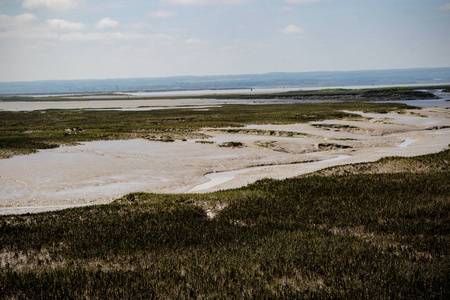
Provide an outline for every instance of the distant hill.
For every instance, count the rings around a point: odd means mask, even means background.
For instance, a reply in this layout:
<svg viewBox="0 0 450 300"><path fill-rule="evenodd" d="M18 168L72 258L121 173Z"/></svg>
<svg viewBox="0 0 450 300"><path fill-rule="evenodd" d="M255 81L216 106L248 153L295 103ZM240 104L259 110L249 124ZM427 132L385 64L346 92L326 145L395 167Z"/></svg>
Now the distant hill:
<svg viewBox="0 0 450 300"><path fill-rule="evenodd" d="M422 68L418 69L374 70L335 72L316 72L282 73L210 76L186 76L155 78L139 78L92 80L61 80L18 82L0 82L0 94L38 94L98 92L139 91L187 90L204 89L231 89L240 88L263 87L295 86L302 87L347 86L372 85L426 84L442 84L450 82L450 68Z"/></svg>

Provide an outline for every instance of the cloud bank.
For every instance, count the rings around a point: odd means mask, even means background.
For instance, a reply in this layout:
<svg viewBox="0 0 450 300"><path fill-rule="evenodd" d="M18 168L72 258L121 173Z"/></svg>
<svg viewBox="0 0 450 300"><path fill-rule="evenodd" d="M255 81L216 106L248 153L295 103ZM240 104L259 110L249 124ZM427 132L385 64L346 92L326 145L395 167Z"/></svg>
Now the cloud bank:
<svg viewBox="0 0 450 300"><path fill-rule="evenodd" d="M172 11L152 11L147 14L147 17L154 18L169 18L174 17L178 14L176 12Z"/></svg>
<svg viewBox="0 0 450 300"><path fill-rule="evenodd" d="M86 27L83 23L75 22L71 22L61 19L50 19L45 22L50 26L50 27L57 30L61 30L78 31L82 30Z"/></svg>
<svg viewBox="0 0 450 300"><path fill-rule="evenodd" d="M22 5L24 8L31 9L43 9L55 11L65 11L76 8L79 4L82 1L78 0L24 0Z"/></svg>

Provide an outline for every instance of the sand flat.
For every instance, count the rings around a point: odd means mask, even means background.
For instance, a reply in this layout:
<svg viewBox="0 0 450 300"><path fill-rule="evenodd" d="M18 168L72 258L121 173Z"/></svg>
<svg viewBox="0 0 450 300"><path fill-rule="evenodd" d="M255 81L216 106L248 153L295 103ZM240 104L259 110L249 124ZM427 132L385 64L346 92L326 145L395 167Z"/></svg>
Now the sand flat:
<svg viewBox="0 0 450 300"><path fill-rule="evenodd" d="M30 155L20 156L0 160L0 214L23 213L59 209L73 206L108 203L128 193L139 191L161 193L209 192L224 189L239 187L263 178L286 178L300 175L335 165L373 161L386 156L412 156L438 152L447 148L450 142L450 113L444 108L430 108L417 111L410 115L390 114L360 114L372 118L361 121L326 120L317 124L345 124L358 126L364 130L349 131L342 128L330 130L308 124L274 125L248 125L248 129L257 129L301 132L315 135L307 137L287 137L241 134L232 134L221 132L207 132L216 144L201 144L193 140L168 143L150 141L142 139L119 141L101 141L84 143L76 146L45 150ZM228 141L242 142L245 146L241 148L218 147L220 143ZM318 147L320 143L346 145L345 149L322 149ZM262 147L258 141L270 142L270 146Z"/></svg>

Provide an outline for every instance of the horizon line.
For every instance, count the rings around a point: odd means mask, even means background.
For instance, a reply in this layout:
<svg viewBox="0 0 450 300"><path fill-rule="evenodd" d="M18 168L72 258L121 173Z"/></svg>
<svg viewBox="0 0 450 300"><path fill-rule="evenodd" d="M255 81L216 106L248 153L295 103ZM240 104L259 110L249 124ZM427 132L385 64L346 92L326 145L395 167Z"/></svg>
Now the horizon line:
<svg viewBox="0 0 450 300"><path fill-rule="evenodd" d="M377 71L390 71L413 70L436 69L450 69L450 66L446 67L420 67L404 68L382 69L368 69L348 70L338 71L340 70L330 71L304 71L292 72L276 71L260 73L247 73L225 74L193 75L179 75L159 76L137 77L122 77L104 78L64 79L49 79L27 80L0 81L0 83L24 83L58 81L92 81L117 80L140 79L165 79L187 77L197 78L206 77L218 77L241 76L259 76L271 74L290 74L313 73L349 73L354 72Z"/></svg>

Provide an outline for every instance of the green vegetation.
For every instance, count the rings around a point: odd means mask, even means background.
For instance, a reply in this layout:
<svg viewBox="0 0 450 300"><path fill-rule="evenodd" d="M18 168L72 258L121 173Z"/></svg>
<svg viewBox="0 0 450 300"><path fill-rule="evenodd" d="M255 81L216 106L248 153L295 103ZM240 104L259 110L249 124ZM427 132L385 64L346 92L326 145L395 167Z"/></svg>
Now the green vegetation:
<svg viewBox="0 0 450 300"><path fill-rule="evenodd" d="M254 145L265 148L273 148L275 146L276 142L277 141L257 141L253 142Z"/></svg>
<svg viewBox="0 0 450 300"><path fill-rule="evenodd" d="M328 124L320 123L318 124L311 124L311 126L318 128L322 128L326 130L364 130L356 126L344 124Z"/></svg>
<svg viewBox="0 0 450 300"><path fill-rule="evenodd" d="M416 90L435 90L450 89L450 85L425 85L423 86L414 86L413 88Z"/></svg>
<svg viewBox="0 0 450 300"><path fill-rule="evenodd" d="M322 89L319 91L328 93L333 92L347 92L351 91L351 89L339 88L331 88L327 89Z"/></svg>
<svg viewBox="0 0 450 300"><path fill-rule="evenodd" d="M13 101L11 102L18 101L36 101L36 99L35 97L27 96L0 96L0 101Z"/></svg>
<svg viewBox="0 0 450 300"><path fill-rule="evenodd" d="M313 135L299 132L286 131L272 130L250 129L239 129L241 128L233 129L228 128L226 129L214 129L210 131L221 132L222 132L234 134L238 134L259 135L269 136L290 137L296 137L294 138L303 137L318 137Z"/></svg>
<svg viewBox="0 0 450 300"><path fill-rule="evenodd" d="M150 135L148 136L142 136L142 138L145 138L152 141L167 142L173 142L175 141L171 135L164 135L160 136Z"/></svg>
<svg viewBox="0 0 450 300"><path fill-rule="evenodd" d="M449 172L449 164L447 155L443 151L443 153L430 156L421 156L413 158L387 157L379 160L373 163L359 163L339 166L323 169L316 172L315 175L326 176L335 175L342 176L340 175L373 174L396 173L425 173L433 171L445 172ZM308 173L302 176L310 176ZM430 157L436 158L433 161Z"/></svg>
<svg viewBox="0 0 450 300"><path fill-rule="evenodd" d="M439 153L413 158L390 158L359 166L371 169L394 163L409 167L398 173L373 174L313 175L280 181L263 180L244 188L207 194L165 195L139 193L129 194L111 204L30 215L0 217L0 293L4 299L82 298L210 299L448 299L450 295L449 233L450 229L450 150ZM209 218L207 212L214 210L215 218Z"/></svg>
<svg viewBox="0 0 450 300"><path fill-rule="evenodd" d="M225 142L219 145L221 147L229 147L234 148L239 147L237 148L244 147L244 144L240 142L237 142L231 141L229 142Z"/></svg>
<svg viewBox="0 0 450 300"><path fill-rule="evenodd" d="M330 89L307 91L293 91L280 93L260 94L236 94L197 96L194 98L234 99L287 99L310 100L343 101L378 101L401 100L437 99L438 97L429 92L418 91L414 88L404 87L395 87L391 88L367 89Z"/></svg>
<svg viewBox="0 0 450 300"><path fill-rule="evenodd" d="M327 150L344 149L348 149L353 147L347 145L343 145L332 143L319 143L316 147L322 150Z"/></svg>
<svg viewBox="0 0 450 300"><path fill-rule="evenodd" d="M393 103L343 103L318 103L274 105L229 105L211 108L206 111L201 111L191 108L164 110L140 111L121 111L53 110L22 112L0 111L0 157L7 157L17 154L25 154L34 152L38 149L54 148L60 145L69 145L85 141L142 138L165 141L180 140L191 138L202 138L207 136L198 131L203 128L240 127L249 124L280 124L301 123L331 119L359 118L359 115L343 112L341 110L349 110L369 112L392 111L402 110L411 107L403 104Z"/></svg>
<svg viewBox="0 0 450 300"><path fill-rule="evenodd" d="M388 98L390 100L395 100L408 99L412 100L417 99L436 99L437 97L432 94L428 92L413 90L409 88L379 88L381 89L367 90L362 93L361 97L369 99L384 99Z"/></svg>
<svg viewBox="0 0 450 300"><path fill-rule="evenodd" d="M205 141L199 140L201 141L195 141L195 143L206 144L213 144L216 142L212 141Z"/></svg>
<svg viewBox="0 0 450 300"><path fill-rule="evenodd" d="M372 163L330 168L314 174L286 180L263 180L244 188L207 194L183 194L177 195L132 193L107 205L86 207L31 215L0 216L0 299L84 298L211 299L362 299L381 298L447 299L450 295L449 233L450 229L450 149L441 153L413 158L389 158ZM0 156L9 156L83 141L140 138L168 142L190 138L204 138L203 128L238 133L283 136L296 136L291 132L241 129L248 124L285 124L360 117L342 110L373 112L399 111L411 107L394 103L348 103L268 105L229 105L204 111L188 109L141 111L108 111L54 110L27 112L0 112ZM349 146L321 142L319 149L337 149ZM272 148L276 146L273 141L257 141L255 145ZM331 94L342 93L346 98L351 91L339 89L324 91ZM238 142L229 142L228 147L244 146ZM356 129L340 125L334 129Z"/></svg>

